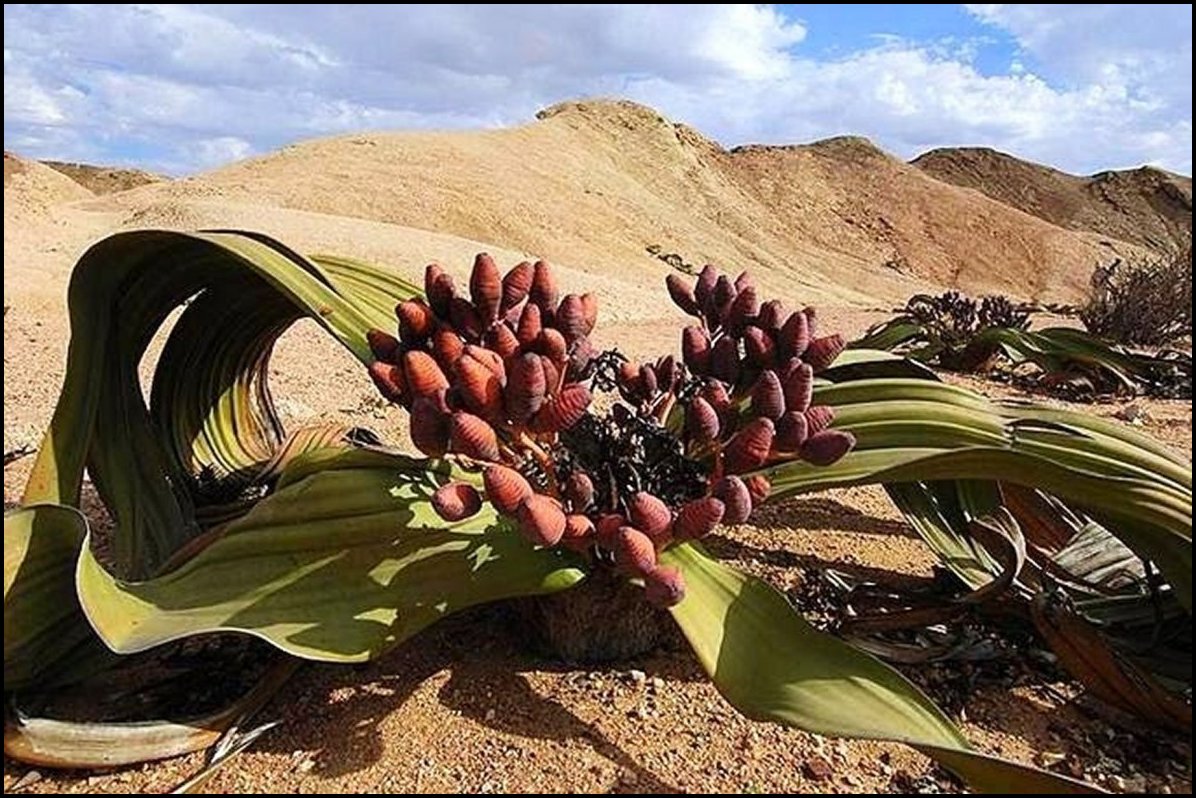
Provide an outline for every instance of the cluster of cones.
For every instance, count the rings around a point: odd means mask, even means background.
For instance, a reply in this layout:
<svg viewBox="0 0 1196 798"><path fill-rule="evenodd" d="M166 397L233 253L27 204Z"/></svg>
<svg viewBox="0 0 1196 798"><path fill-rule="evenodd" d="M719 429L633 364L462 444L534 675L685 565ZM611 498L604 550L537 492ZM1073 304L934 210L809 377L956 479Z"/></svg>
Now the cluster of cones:
<svg viewBox="0 0 1196 798"><path fill-rule="evenodd" d="M566 433L587 415L601 359L588 339L596 321L597 303L592 294L560 296L549 264L521 262L503 276L490 256L481 253L474 262L467 299L439 265L426 267L425 299L397 305L398 336L375 329L368 336L375 358L369 372L382 395L410 410L412 442L429 457L452 454L481 471L486 499L538 546L569 546L644 582L647 599L663 607L681 601L685 586L678 570L658 563L658 553L673 541L702 538L720 523L742 523L769 493L769 480L753 472L776 458L798 456L818 465L835 461L855 444L849 434L827 429L834 417L829 408L811 406L814 372L828 366L843 348L838 336L811 339L812 310L784 316L779 303L757 304L748 277L732 282L709 266L693 289L671 276L668 290L681 307L704 321L683 334L684 365L669 355L652 364L621 363L614 381L626 405L615 407L613 417L641 419L684 438L684 453L708 475L702 486L671 506L654 493L616 481L614 464L597 463L570 450ZM460 481L440 487L431 498L436 511L448 522L460 521L478 512L484 499L474 486Z"/></svg>

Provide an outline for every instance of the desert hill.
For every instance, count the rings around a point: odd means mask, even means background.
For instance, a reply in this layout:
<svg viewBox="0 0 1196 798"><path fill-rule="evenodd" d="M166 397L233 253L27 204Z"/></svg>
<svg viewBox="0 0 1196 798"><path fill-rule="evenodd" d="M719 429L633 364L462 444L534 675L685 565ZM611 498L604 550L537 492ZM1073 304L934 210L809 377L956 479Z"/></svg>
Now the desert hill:
<svg viewBox="0 0 1196 798"><path fill-rule="evenodd" d="M160 175L134 168L97 166L81 163L47 160L40 162L65 175L97 195L109 194L168 179Z"/></svg>
<svg viewBox="0 0 1196 798"><path fill-rule="evenodd" d="M93 197L91 192L73 180L38 162L22 158L14 153L4 152L4 215L6 232L10 221L23 221L45 217L56 206L69 202Z"/></svg>
<svg viewBox="0 0 1196 798"><path fill-rule="evenodd" d="M1118 171L1104 171L1088 177L1073 175L987 148L947 148L929 151L911 162L941 181L977 190L994 199L1066 229L1091 232L1109 238L1135 243L1162 254L1173 251L1190 237L1192 224L1192 178L1149 167Z"/></svg>

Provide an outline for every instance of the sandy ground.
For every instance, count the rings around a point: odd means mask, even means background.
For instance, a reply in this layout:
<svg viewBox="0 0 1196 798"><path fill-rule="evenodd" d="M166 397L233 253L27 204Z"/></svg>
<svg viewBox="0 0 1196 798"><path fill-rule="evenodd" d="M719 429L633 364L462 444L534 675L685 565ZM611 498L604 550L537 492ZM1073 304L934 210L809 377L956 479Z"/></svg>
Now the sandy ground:
<svg viewBox="0 0 1196 798"><path fill-rule="evenodd" d="M709 685L691 653L676 647L596 670L576 670L531 653L501 610L483 609L444 621L375 663L359 667L305 666L259 717L282 723L210 782L212 792L870 792L957 791L959 787L921 756L899 745L834 740L741 718ZM224 189L165 200L158 185L97 199L68 192L50 202L10 206L6 170L4 297L4 449L37 444L58 395L68 334L63 299L70 266L88 242L116 229L148 225L186 228L233 225L264 230L303 251L332 251L382 262L414 278L427 260L440 260L462 277L475 251L487 249L508 265L526 253L389 223L230 199ZM1190 742L1113 718L1050 668L1027 670L998 663L971 668L927 666L909 673L953 712L970 739L983 750L1059 769L1118 791L1190 792ZM724 529L713 543L723 557L794 593L819 569L834 568L850 573L930 575L934 559L878 490L860 488L787 502L762 515L755 525ZM272 362L273 386L284 420L326 419L369 425L394 441L402 441L402 412L380 406L361 368L307 323L286 334ZM624 259L610 266L562 263L563 289L596 289L603 304L598 341L639 357L675 349L679 316L659 287L669 268L652 258ZM5 759L4 791L118 793L167 791L197 769L202 757L196 756L105 773L38 773ZM1143 428L1191 458L1190 404L1147 401ZM860 300L854 306L822 305L825 328L856 334L882 315ZM29 457L5 469L5 502L17 500L31 464ZM772 285L791 306L809 299L799 284L773 278ZM1120 403L1079 408L1113 418ZM57 172L34 178L63 193ZM985 392L1009 394L1004 386L966 381ZM157 192L149 202L136 200L137 192ZM142 371L150 374L155 346Z"/></svg>

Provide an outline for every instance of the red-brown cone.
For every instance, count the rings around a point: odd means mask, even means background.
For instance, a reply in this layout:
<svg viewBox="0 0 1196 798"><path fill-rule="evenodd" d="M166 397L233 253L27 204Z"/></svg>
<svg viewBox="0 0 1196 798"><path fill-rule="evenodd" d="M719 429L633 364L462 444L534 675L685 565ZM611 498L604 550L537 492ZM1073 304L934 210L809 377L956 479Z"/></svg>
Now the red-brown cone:
<svg viewBox="0 0 1196 798"><path fill-rule="evenodd" d="M438 405L444 400L430 397L419 397L414 402L411 409L410 432L413 443L421 452L430 457L441 457L447 452L450 434L450 416Z"/></svg>
<svg viewBox="0 0 1196 798"><path fill-rule="evenodd" d="M725 469L732 474L739 474L759 468L766 462L771 449L775 431L774 423L766 418L755 418L748 422L727 444L723 451Z"/></svg>
<svg viewBox="0 0 1196 798"><path fill-rule="evenodd" d="M815 307L811 306L805 306L801 312L806 316L809 333L811 339L817 337L817 331L818 327L817 318L817 311Z"/></svg>
<svg viewBox="0 0 1196 798"><path fill-rule="evenodd" d="M463 353L465 345L461 338L454 331L441 328L434 333L431 342L431 351L438 364L446 371L450 370Z"/></svg>
<svg viewBox="0 0 1196 798"><path fill-rule="evenodd" d="M376 387L384 398L393 403L402 403L405 395L405 380L402 367L379 360L370 364L368 371Z"/></svg>
<svg viewBox="0 0 1196 798"><path fill-rule="evenodd" d="M478 341L487 325L484 325L478 312L471 302L463 297L454 297L449 304L449 314L450 322L457 333L467 341L472 342Z"/></svg>
<svg viewBox="0 0 1196 798"><path fill-rule="evenodd" d="M565 363L567 355L568 346L564 336L555 328L544 328L540 333L534 345L534 350L549 358L559 366Z"/></svg>
<svg viewBox="0 0 1196 798"><path fill-rule="evenodd" d="M682 332L682 355L684 363L694 375L704 375L708 372L710 357L710 343L706 331L697 325L685 327Z"/></svg>
<svg viewBox="0 0 1196 798"><path fill-rule="evenodd" d="M499 323L488 330L484 339L487 346L505 360L520 352L520 343L515 334L506 323Z"/></svg>
<svg viewBox="0 0 1196 798"><path fill-rule="evenodd" d="M403 359L406 382L414 396L434 396L438 391L449 388L449 382L444 373L430 354L416 349L405 353Z"/></svg>
<svg viewBox="0 0 1196 798"><path fill-rule="evenodd" d="M694 295L692 287L678 274L671 274L666 277L666 286L669 294L675 304L685 313L692 316L700 316L700 307Z"/></svg>
<svg viewBox="0 0 1196 798"><path fill-rule="evenodd" d="M483 471L483 481L488 501L501 513L513 514L517 509L533 492L529 483L517 470L501 465L489 465Z"/></svg>
<svg viewBox="0 0 1196 798"><path fill-rule="evenodd" d="M711 354L709 370L711 375L729 385L734 386L739 379L740 369L740 361L738 341L728 335L724 335L714 344Z"/></svg>
<svg viewBox="0 0 1196 798"><path fill-rule="evenodd" d="M570 344L583 337L587 334L585 313L580 296L573 294L567 294L561 301L556 313L556 324L557 328L563 336L565 341Z"/></svg>
<svg viewBox="0 0 1196 798"><path fill-rule="evenodd" d="M780 380L775 371L767 370L762 372L753 387L751 394L751 409L756 416L770 419L774 421L782 416L786 408L784 395Z"/></svg>
<svg viewBox="0 0 1196 798"><path fill-rule="evenodd" d="M655 368L649 364L645 364L640 367L639 374L639 383L646 398L650 399L655 396L659 388L659 384Z"/></svg>
<svg viewBox="0 0 1196 798"><path fill-rule="evenodd" d="M569 377L579 379L591 362L599 353L588 338L583 337L572 346L567 373Z"/></svg>
<svg viewBox="0 0 1196 798"><path fill-rule="evenodd" d="M701 396L697 396L690 403L686 410L686 427L692 440L701 443L706 443L717 439L720 429L720 420L717 412L709 402Z"/></svg>
<svg viewBox="0 0 1196 798"><path fill-rule="evenodd" d="M450 451L478 460L489 461L497 460L500 455L497 436L494 428L481 417L463 411L459 411L452 414L450 426Z"/></svg>
<svg viewBox="0 0 1196 798"><path fill-rule="evenodd" d="M805 412L805 417L807 424L809 435L812 436L828 428L833 423L835 416L835 411L833 407L826 405L818 405L808 408Z"/></svg>
<svg viewBox="0 0 1196 798"><path fill-rule="evenodd" d="M566 517L564 512L552 498L538 494L533 494L520 505L515 514L521 530L527 539L535 544L543 546L554 546L560 541L565 531Z"/></svg>
<svg viewBox="0 0 1196 798"><path fill-rule="evenodd" d="M435 319L430 308L421 301L417 300L407 300L397 304L395 310L398 321L399 334L401 339L408 344L421 342L431 334L435 326Z"/></svg>
<svg viewBox="0 0 1196 798"><path fill-rule="evenodd" d="M571 514L566 516L566 524L561 542L572 550L583 551L591 545L593 541L595 526L592 520L583 514Z"/></svg>
<svg viewBox="0 0 1196 798"><path fill-rule="evenodd" d="M777 345L782 358L800 357L806 350L810 341L810 330L807 316L802 311L795 311L787 319L777 335Z"/></svg>
<svg viewBox="0 0 1196 798"><path fill-rule="evenodd" d="M533 419L532 428L539 432L558 432L568 429L578 422L584 415L591 401L590 390L580 383L572 383L565 386L558 395L549 397Z"/></svg>
<svg viewBox="0 0 1196 798"><path fill-rule="evenodd" d="M483 325L487 326L497 320L503 293L501 272L491 256L486 253L480 253L476 256L470 278L470 292L473 303L482 319Z"/></svg>
<svg viewBox="0 0 1196 798"><path fill-rule="evenodd" d="M377 329L369 329L366 335L368 344L375 358L388 363L397 363L400 354L399 350L400 346L399 340L394 336L384 331Z"/></svg>
<svg viewBox="0 0 1196 798"><path fill-rule="evenodd" d="M488 368L500 382L505 384L506 378L505 365L502 357L496 352L483 346L468 343L464 348L463 353L472 357Z"/></svg>
<svg viewBox="0 0 1196 798"><path fill-rule="evenodd" d="M544 370L548 395L551 396L555 395L561 387L561 370L555 361L545 355L540 355L541 362Z"/></svg>
<svg viewBox="0 0 1196 798"><path fill-rule="evenodd" d="M659 498L649 493L641 491L633 495L628 505L629 521L637 528L654 540L659 542L668 535L672 522L672 513L668 506Z"/></svg>
<svg viewBox="0 0 1196 798"><path fill-rule="evenodd" d="M437 316L442 319L447 319L449 314L449 305L456 293L454 282L451 276L444 271L437 263L427 265L425 272L425 294L429 305Z"/></svg>
<svg viewBox="0 0 1196 798"><path fill-rule="evenodd" d="M486 419L497 420L501 418L503 412L504 398L502 384L490 366L470 350L478 348L469 345L454 366L455 384L466 407L474 413Z"/></svg>
<svg viewBox="0 0 1196 798"><path fill-rule="evenodd" d="M810 342L809 346L804 354L805 361L812 367L815 372L820 372L831 366L836 358L846 349L846 343L843 337L837 333L827 336L814 339Z"/></svg>
<svg viewBox="0 0 1196 798"><path fill-rule="evenodd" d="M758 326L775 334L781 329L786 319L786 312L782 301L774 299L763 303L756 321Z"/></svg>
<svg viewBox="0 0 1196 798"><path fill-rule="evenodd" d="M714 496L723 501L725 508L723 518L723 523L736 524L745 522L751 514L752 508L751 496L743 479L737 476L727 476L717 482L712 492Z"/></svg>
<svg viewBox="0 0 1196 798"><path fill-rule="evenodd" d="M784 391L787 408L797 412L803 412L810 407L812 401L814 384L814 373L809 364L801 363L787 373L784 383Z"/></svg>
<svg viewBox="0 0 1196 798"><path fill-rule="evenodd" d="M543 328L540 308L536 305L529 303L523 307L516 329L516 336L520 344L525 347L531 347L538 338Z"/></svg>
<svg viewBox="0 0 1196 798"><path fill-rule="evenodd" d="M619 514L609 513L599 517L595 524L595 536L599 546L610 551L615 551L619 530L627 524L626 518Z"/></svg>
<svg viewBox="0 0 1196 798"><path fill-rule="evenodd" d="M800 452L801 458L817 466L826 466L834 463L847 454L855 445L855 438L850 433L838 430L825 430L810 437L801 448Z"/></svg>
<svg viewBox="0 0 1196 798"><path fill-rule="evenodd" d="M681 376L680 368L672 354L661 357L657 362L655 368L659 390L666 392L672 391L676 388Z"/></svg>
<svg viewBox="0 0 1196 798"><path fill-rule="evenodd" d="M809 431L806 417L802 412L790 411L781 416L776 425L776 435L774 439L774 449L785 452L797 452L809 436Z"/></svg>
<svg viewBox="0 0 1196 798"><path fill-rule="evenodd" d="M718 269L711 264L707 264L702 269L694 286L694 297L700 308L705 308L713 298L714 288L721 274Z"/></svg>
<svg viewBox="0 0 1196 798"><path fill-rule="evenodd" d="M755 287L754 281L749 272L743 270L736 278L734 282L734 286L737 292L741 292L747 288L750 287L754 289Z"/></svg>
<svg viewBox="0 0 1196 798"><path fill-rule="evenodd" d="M502 280L502 290L501 311L505 313L515 307L527 297L533 278L534 268L530 262L525 261L518 264L509 271Z"/></svg>
<svg viewBox="0 0 1196 798"><path fill-rule="evenodd" d="M679 540L699 539L710 533L722 520L725 512L725 505L719 498L708 496L687 502L678 509L673 528L673 535Z"/></svg>
<svg viewBox="0 0 1196 798"><path fill-rule="evenodd" d="M620 569L629 575L642 577L654 570L657 562L656 550L652 541L644 532L629 526L621 526L616 534L614 550L616 563Z"/></svg>
<svg viewBox="0 0 1196 798"><path fill-rule="evenodd" d="M722 325L727 319L728 315L736 296L736 292L733 283L727 275L721 275L715 284L712 296L706 310L707 320L712 327Z"/></svg>
<svg viewBox="0 0 1196 798"><path fill-rule="evenodd" d="M546 376L541 358L533 353L526 353L512 359L505 395L505 408L509 419L517 423L524 423L540 410L547 392Z"/></svg>
<svg viewBox="0 0 1196 798"><path fill-rule="evenodd" d="M599 303L597 295L593 293L587 292L581 296L581 300L583 313L583 318L585 325L585 335L589 335L593 330L596 325L598 315Z"/></svg>
<svg viewBox="0 0 1196 798"><path fill-rule="evenodd" d="M776 363L776 348L771 334L757 326L750 326L744 332L743 336L746 354L748 361L758 368L772 368Z"/></svg>
<svg viewBox="0 0 1196 798"><path fill-rule="evenodd" d="M740 332L750 323L755 320L760 310L760 306L755 288L749 285L745 287L737 293L726 316L726 324L733 332Z"/></svg>
<svg viewBox="0 0 1196 798"><path fill-rule="evenodd" d="M535 263L533 279L529 294L529 302L538 306L545 321L551 322L559 299L556 279L549 264L541 259Z"/></svg>
<svg viewBox="0 0 1196 798"><path fill-rule="evenodd" d="M481 509L481 498L475 488L465 483L456 482L444 485L435 491L431 498L432 506L441 518L450 522L456 522L475 515Z"/></svg>
<svg viewBox="0 0 1196 798"><path fill-rule="evenodd" d="M676 567L664 565L656 568L645 576L645 597L647 601L655 606L667 609L678 604L684 599L686 591L684 579L680 571Z"/></svg>
<svg viewBox="0 0 1196 798"><path fill-rule="evenodd" d="M564 496L569 502L572 509L577 512L584 511L592 502L594 495L594 487L592 479L585 473L581 471L573 471L565 481L562 492Z"/></svg>
<svg viewBox="0 0 1196 798"><path fill-rule="evenodd" d="M752 500L754 508L766 501L771 492L771 483L768 478L760 474L756 474L746 478L744 481Z"/></svg>

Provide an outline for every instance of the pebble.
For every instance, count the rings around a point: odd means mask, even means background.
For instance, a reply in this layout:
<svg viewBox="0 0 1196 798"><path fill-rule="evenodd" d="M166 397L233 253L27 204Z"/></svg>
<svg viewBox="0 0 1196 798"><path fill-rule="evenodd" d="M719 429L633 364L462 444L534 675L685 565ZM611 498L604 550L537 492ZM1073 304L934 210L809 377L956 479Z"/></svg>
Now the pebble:
<svg viewBox="0 0 1196 798"><path fill-rule="evenodd" d="M642 670L634 669L627 674L632 682L638 685L644 684L647 678L645 673Z"/></svg>
<svg viewBox="0 0 1196 798"><path fill-rule="evenodd" d="M834 769L829 761L824 757L815 755L806 759L803 765L803 771L808 777L819 781L823 781L828 779L834 774Z"/></svg>
<svg viewBox="0 0 1196 798"><path fill-rule="evenodd" d="M42 774L37 770L33 769L24 774L11 788L13 790L19 790L37 783L43 779Z"/></svg>

